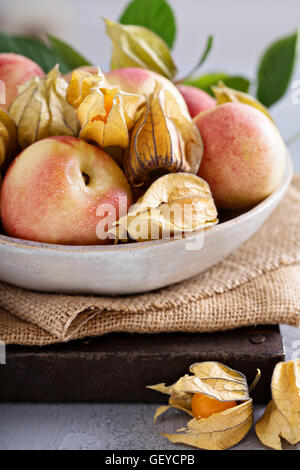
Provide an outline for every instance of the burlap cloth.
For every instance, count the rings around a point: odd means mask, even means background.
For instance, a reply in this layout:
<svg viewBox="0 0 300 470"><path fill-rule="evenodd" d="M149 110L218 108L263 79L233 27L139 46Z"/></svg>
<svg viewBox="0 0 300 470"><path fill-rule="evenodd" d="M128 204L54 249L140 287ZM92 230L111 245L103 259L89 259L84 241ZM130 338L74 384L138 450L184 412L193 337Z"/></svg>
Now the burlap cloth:
<svg viewBox="0 0 300 470"><path fill-rule="evenodd" d="M192 279L173 286L143 295L122 297L104 297L72 296L30 292L8 285L0 283L0 339L9 344L32 345L44 345L114 332L150 333L169 332L203 332L229 329L258 324L277 324L282 323L300 326L300 175L296 175L284 199L259 232L234 253L214 267Z"/></svg>

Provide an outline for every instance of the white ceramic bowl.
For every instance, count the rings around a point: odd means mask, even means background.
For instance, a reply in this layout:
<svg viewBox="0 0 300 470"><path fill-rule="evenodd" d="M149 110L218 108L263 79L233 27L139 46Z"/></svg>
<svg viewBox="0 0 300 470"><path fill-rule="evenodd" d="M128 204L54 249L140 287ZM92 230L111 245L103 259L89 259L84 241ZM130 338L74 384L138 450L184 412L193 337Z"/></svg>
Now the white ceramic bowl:
<svg viewBox="0 0 300 470"><path fill-rule="evenodd" d="M191 277L205 270L220 261L253 235L261 226L281 200L292 178L293 170L291 159L288 155L285 173L280 186L265 200L249 211L200 233L191 234L188 238L177 240L162 240L113 246L77 247L45 244L0 236L0 280L21 287L34 290L75 294L91 294L112 295L140 293L164 287Z"/></svg>

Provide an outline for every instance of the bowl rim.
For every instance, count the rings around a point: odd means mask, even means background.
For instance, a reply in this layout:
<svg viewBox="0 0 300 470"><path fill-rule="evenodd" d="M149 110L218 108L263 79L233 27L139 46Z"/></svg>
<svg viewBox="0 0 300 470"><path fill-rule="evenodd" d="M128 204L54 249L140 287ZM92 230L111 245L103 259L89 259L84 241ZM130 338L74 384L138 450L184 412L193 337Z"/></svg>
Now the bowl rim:
<svg viewBox="0 0 300 470"><path fill-rule="evenodd" d="M172 243L180 242L194 237L201 232L197 231L186 235L185 237L178 239L153 240L144 242L115 245L90 245L86 246L76 245L70 245L52 244L32 241L15 238L0 234L0 246L5 245L12 246L24 249L37 250L43 249L60 252L71 252L80 253L93 252L94 254L98 252L117 252L121 250L128 250L130 251L139 249L155 247ZM266 198L261 202L246 212L226 221L204 230L206 236L228 228L245 222L255 214L260 213L283 193L286 191L293 177L293 165L291 157L287 150L287 156L284 174L278 187Z"/></svg>

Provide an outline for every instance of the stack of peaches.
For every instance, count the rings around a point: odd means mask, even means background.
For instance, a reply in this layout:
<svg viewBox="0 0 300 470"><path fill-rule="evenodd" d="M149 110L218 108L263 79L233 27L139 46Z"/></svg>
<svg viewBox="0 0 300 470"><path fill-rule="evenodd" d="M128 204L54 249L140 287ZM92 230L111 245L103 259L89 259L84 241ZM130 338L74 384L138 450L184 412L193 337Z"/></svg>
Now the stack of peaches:
<svg viewBox="0 0 300 470"><path fill-rule="evenodd" d="M221 83L214 88L215 99L202 90L186 85L177 85L154 72L140 68L126 68L113 70L105 74L93 67L78 69L65 76L61 76L58 65L46 75L37 64L25 57L10 53L0 55L0 83L5 85L6 102L0 106L0 169L2 176L0 207L3 232L12 237L47 243L78 245L91 245L115 243L111 228L129 215L138 213L131 205L142 202L145 211L145 201L156 210L171 202L168 197L180 200L198 196L197 203L193 208L204 225L217 220L217 215L206 212L204 202L210 194L216 209L247 210L269 196L280 183L284 172L286 149L276 126L265 108L251 96L228 88ZM109 211L109 207L114 209L116 221L105 224L105 236L99 236L98 223ZM202 188L199 194L195 194L195 187ZM168 176L177 175L170 183Z"/></svg>

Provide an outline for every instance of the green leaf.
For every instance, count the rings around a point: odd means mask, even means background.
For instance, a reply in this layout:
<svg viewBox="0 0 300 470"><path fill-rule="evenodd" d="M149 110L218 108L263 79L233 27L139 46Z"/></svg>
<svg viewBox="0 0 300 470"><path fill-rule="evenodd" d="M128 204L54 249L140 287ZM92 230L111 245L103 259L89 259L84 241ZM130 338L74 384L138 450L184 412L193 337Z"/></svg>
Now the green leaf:
<svg viewBox="0 0 300 470"><path fill-rule="evenodd" d="M266 106L270 106L279 100L285 93L289 85L293 72L297 56L297 52L299 39L299 31L296 31L295 33L287 37L280 39L271 45L264 53L260 61L257 74L258 80L257 96L258 100Z"/></svg>
<svg viewBox="0 0 300 470"><path fill-rule="evenodd" d="M88 66L92 64L69 45L61 40L49 34L47 35L53 50L72 70L84 66Z"/></svg>
<svg viewBox="0 0 300 470"><path fill-rule="evenodd" d="M240 76L231 76L227 74L220 72L208 74L195 78L190 78L184 81L185 84L191 85L202 89L208 93L212 96L214 96L213 91L212 93L211 87L217 85L219 81L223 81L224 84L229 87L235 89L239 91L248 92L249 87L250 83L248 79Z"/></svg>
<svg viewBox="0 0 300 470"><path fill-rule="evenodd" d="M202 54L200 59L197 64L194 68L190 73L189 75L191 76L195 74L196 72L205 61L213 45L213 41L214 39L212 35L210 35L207 40L206 46Z"/></svg>
<svg viewBox="0 0 300 470"><path fill-rule="evenodd" d="M132 0L122 14L119 20L120 23L126 25L136 25L145 27L153 31L165 41L170 48L172 48L176 35L176 23L173 11L168 3L164 0Z"/></svg>
<svg viewBox="0 0 300 470"><path fill-rule="evenodd" d="M167 45L162 39L149 29L139 26L131 26L122 25L104 18L106 25L106 31L113 43L113 52L111 62L111 68L114 69L128 67L138 67L152 70L170 79L176 75L177 70L172 58L170 51Z"/></svg>
<svg viewBox="0 0 300 470"><path fill-rule="evenodd" d="M236 90L241 91L245 93L248 93L250 85L250 81L247 78L239 76L227 76L229 77L224 80L225 85L230 88L232 88Z"/></svg>
<svg viewBox="0 0 300 470"><path fill-rule="evenodd" d="M32 38L12 36L0 31L0 53L7 52L11 52L25 56L36 62L47 74L58 62L60 65L60 69L61 73L66 73L70 71L70 68L54 51L38 40Z"/></svg>
<svg viewBox="0 0 300 470"><path fill-rule="evenodd" d="M197 68L198 68L204 63L213 45L213 37L214 36L210 35L207 40L206 46L204 51L201 57L199 63L198 61Z"/></svg>

